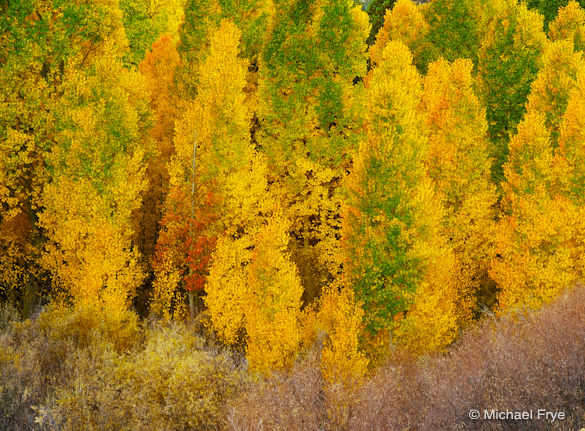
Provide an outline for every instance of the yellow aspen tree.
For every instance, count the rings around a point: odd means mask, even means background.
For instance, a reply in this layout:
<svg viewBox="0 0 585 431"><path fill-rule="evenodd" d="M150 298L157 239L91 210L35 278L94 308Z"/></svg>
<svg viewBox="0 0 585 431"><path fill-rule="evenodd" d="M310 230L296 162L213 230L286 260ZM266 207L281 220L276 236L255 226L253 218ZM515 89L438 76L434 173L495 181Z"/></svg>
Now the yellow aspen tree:
<svg viewBox="0 0 585 431"><path fill-rule="evenodd" d="M565 143L570 142L572 122L578 127L574 111L569 121L564 119L571 95L576 93L577 77L584 67L581 53L574 53L572 42L567 39L549 43L542 60L542 65L528 98L527 113L518 134L510 143L510 160L505 166L506 181L502 186L504 194L502 208L505 215L499 224L497 255L492 266L492 273L500 288L500 310L505 311L518 308L537 308L554 298L567 287L573 285L580 277L578 247L580 232L576 230L579 208L571 197L569 182L571 175L569 152L560 149L559 142L562 123L565 130Z"/></svg>
<svg viewBox="0 0 585 431"><path fill-rule="evenodd" d="M444 210L424 166L428 144L424 121L417 111L422 95L422 80L412 62L412 56L407 47L399 41L390 41L382 53L382 62L367 76L367 140L362 141L346 186L346 199L343 212L343 236L344 270L347 281L356 293L356 299L363 303L365 314L364 321L374 353L378 354L388 347L391 335L398 325L397 333L402 342L417 350L422 346L430 350L441 348L453 340L457 329L457 315L456 304L460 303L454 277L454 258L441 233L441 226Z"/></svg>
<svg viewBox="0 0 585 431"><path fill-rule="evenodd" d="M471 60L460 60L450 63L443 59L430 64L428 73L424 79L424 89L420 108L425 118L429 136L429 150L425 165L446 210L446 214L443 221L444 233L457 258L459 267L458 281L461 291L461 303L459 307L463 323L470 319L481 286L489 286L488 270L492 256L496 198L495 186L491 184L491 162L487 137L487 123L484 110L474 92L472 75L473 65Z"/></svg>
<svg viewBox="0 0 585 431"><path fill-rule="evenodd" d="M61 87L68 69L73 65L81 69L91 62L91 58L101 52L106 38L120 39L123 35L120 11L115 0L73 3L57 0L34 0L26 2L12 2L4 4L0 16L0 113L0 289L17 302L26 316L30 313L41 295L49 291L48 275L40 261L46 237L38 222L38 216L42 209L41 198L43 187L51 179L46 160L55 141L56 113L63 93Z"/></svg>
<svg viewBox="0 0 585 431"><path fill-rule="evenodd" d="M518 129L518 134L511 140L509 159L505 166L506 182L502 185L504 193L502 204L503 216L498 226L496 257L493 263L491 273L499 288L499 310L504 311L527 308L538 308L544 303L551 300L562 290L576 281L571 253L572 230L570 220L574 215L569 201L562 197L556 172L550 133L546 126L545 115L537 111L529 111Z"/></svg>
<svg viewBox="0 0 585 431"><path fill-rule="evenodd" d="M247 345L246 354L252 370L266 371L288 367L292 364L299 350L301 339L300 317L301 299L303 290L297 268L290 258L287 248L289 240L288 233L288 223L278 212L263 226L255 237L248 277L249 287L245 315L245 324Z"/></svg>
<svg viewBox="0 0 585 431"><path fill-rule="evenodd" d="M432 54L433 47L428 38L430 27L423 14L421 6L410 0L398 0L392 9L387 11L384 20L383 26L377 34L375 43L370 49L370 57L371 61L375 66L380 60L381 53L386 45L391 40L395 40L400 41L407 45L413 54L415 64L419 70L424 70Z"/></svg>
<svg viewBox="0 0 585 431"><path fill-rule="evenodd" d="M580 6L578 2L571 0L566 6L559 9L558 14L554 21L550 24L548 34L551 41L568 40L572 41L576 51L583 51L585 48L585 10Z"/></svg>
<svg viewBox="0 0 585 431"><path fill-rule="evenodd" d="M300 272L307 302L319 295L320 286L333 278L338 270L335 252L339 229L339 185L354 149L361 120L359 96L362 85L353 81L365 75L367 65L366 40L369 28L367 15L349 0L335 0L328 2L275 2L276 13L270 35L260 58L259 96L260 100L258 116L260 127L257 144L266 156L270 175L271 190L280 202L290 221L295 240L291 244L291 252Z"/></svg>
<svg viewBox="0 0 585 431"><path fill-rule="evenodd" d="M486 116L488 123L488 135L493 146L492 154L494 161L492 172L493 177L499 184L503 179L503 164L506 162L509 138L514 135L517 126L525 112L525 106L531 85L538 72L540 58L547 42L543 27L542 16L536 12L528 10L524 3L519 4L514 0L495 0L484 5L485 32L478 55L478 93L486 107Z"/></svg>
<svg viewBox="0 0 585 431"><path fill-rule="evenodd" d="M320 299L318 317L319 324L323 327L327 334L321 354L321 366L323 377L331 384L341 383L348 389L360 381L366 375L368 360L360 348L359 340L362 334L364 312L360 305L355 298L355 293L350 289L346 288L328 287Z"/></svg>
<svg viewBox="0 0 585 431"><path fill-rule="evenodd" d="M42 199L44 210L40 217L40 224L46 231L49 239L43 261L58 284L64 287L76 304L98 303L111 313L125 311L135 289L142 280L142 271L138 264L137 253L132 244L133 231L131 225L132 214L140 206L140 197L145 185L144 176L144 144L149 115L146 85L138 73L124 69L114 47L111 55L106 46L103 54L92 59L91 66L84 70L73 69L68 73L58 117L56 143L49 157L52 180L45 188Z"/></svg>
<svg viewBox="0 0 585 431"><path fill-rule="evenodd" d="M186 0L184 7L184 18L179 29L179 34L178 51L182 62L177 74L177 78L178 84L182 98L187 101L191 101L196 96L199 79L199 70L201 66L201 62L205 59L209 46L210 31L216 28L221 18L221 9L218 0Z"/></svg>
<svg viewBox="0 0 585 431"><path fill-rule="evenodd" d="M252 256L253 238L249 235L245 235L240 238L235 239L229 236L220 238L214 251L205 289L206 293L204 300L208 311L210 327L215 331L221 341L228 345L233 345L244 341L245 329L245 314L250 304L249 266Z"/></svg>
<svg viewBox="0 0 585 431"><path fill-rule="evenodd" d="M584 120L585 104L585 68L581 68L578 72L576 86L571 92L567 108L564 114L560 127L559 147L556 156L556 164L560 171L559 175L562 186L562 193L571 203L574 208L574 213L571 221L574 225L574 230L572 234L572 253L574 268L577 277L582 281L585 275L585 176L583 172L583 163L585 163L585 124Z"/></svg>
<svg viewBox="0 0 585 431"><path fill-rule="evenodd" d="M541 61L542 65L535 80L532 84L526 107L527 111L537 111L545 116L545 124L551 136L553 146L556 148L559 134L559 128L562 116L566 109L570 92L574 88L578 71L584 66L583 53L574 51L572 42L568 40L563 40L550 43L546 47Z"/></svg>

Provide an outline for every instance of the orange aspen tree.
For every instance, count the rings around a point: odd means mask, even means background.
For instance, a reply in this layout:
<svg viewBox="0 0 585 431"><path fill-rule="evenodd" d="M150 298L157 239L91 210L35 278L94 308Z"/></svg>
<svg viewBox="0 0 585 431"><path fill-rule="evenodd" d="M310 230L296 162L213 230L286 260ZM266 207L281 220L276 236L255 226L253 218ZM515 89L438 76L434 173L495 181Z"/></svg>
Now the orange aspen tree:
<svg viewBox="0 0 585 431"><path fill-rule="evenodd" d="M190 311L193 316L198 302L196 297L203 288L209 267L209 260L218 236L238 235L255 226L254 217L266 203L261 200L266 187L265 174L262 161L257 157L251 144L249 131L251 116L245 102L246 61L238 57L241 33L231 21L224 20L210 38L209 54L201 65L199 72L200 88L196 98L176 124L175 151L170 167L170 187L162 229L160 236L157 260L166 268L173 264L183 275L181 285L172 287L160 273L155 283L155 295L169 296L156 292L160 288L170 289L173 293L178 286L190 296Z"/></svg>
<svg viewBox="0 0 585 431"><path fill-rule="evenodd" d="M151 271L159 227L162 216L164 202L169 188L169 180L168 165L174 152L173 141L175 120L178 114L177 103L177 91L175 83L175 73L180 63L180 59L171 36L165 33L152 44L152 50L148 52L138 67L146 82L150 97L149 105L153 115L154 123L150 133L153 141L154 147L146 168L146 176L148 183L142 198L142 205L135 218L136 243L144 260L144 265Z"/></svg>
<svg viewBox="0 0 585 431"><path fill-rule="evenodd" d="M425 118L429 136L429 151L426 161L428 172L446 210L446 214L443 221L444 233L457 258L459 267L458 285L462 288L460 309L462 318L468 321L471 312L476 306L475 301L481 284L489 285L487 274L492 256L496 198L495 187L490 183L491 162L487 137L487 124L484 110L473 91L472 62L468 60L460 60L450 63L443 59L430 64L428 73L424 80L424 89L420 108Z"/></svg>

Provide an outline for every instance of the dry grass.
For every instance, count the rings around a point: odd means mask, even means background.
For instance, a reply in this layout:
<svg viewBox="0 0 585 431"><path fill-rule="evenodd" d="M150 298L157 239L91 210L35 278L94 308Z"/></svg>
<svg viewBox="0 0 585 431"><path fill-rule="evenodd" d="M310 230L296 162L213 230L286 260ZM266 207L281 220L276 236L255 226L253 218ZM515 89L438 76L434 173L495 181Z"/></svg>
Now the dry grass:
<svg viewBox="0 0 585 431"><path fill-rule="evenodd" d="M579 287L537 313L504 318L497 321L488 318L478 327L464 335L449 353L416 359L395 360L375 372L357 392L333 393L335 388L324 391L317 361L309 360L297 365L292 374L275 377L267 382L256 384L230 411L230 429L237 431L258 430L343 430L367 431L508 430L577 430L585 425L585 288ZM553 423L542 420L471 420L467 414L472 410L525 411L543 409L566 412L567 419ZM339 411L339 405L343 405L343 415L331 414Z"/></svg>
<svg viewBox="0 0 585 431"><path fill-rule="evenodd" d="M537 313L504 318L495 323L487 321L479 327L463 336L449 354L428 358L382 369L361 388L361 396L350 424L353 430L532 430L579 430L585 423L585 288L579 287ZM471 420L468 415L470 409L508 411L525 411L542 409L565 412L567 419L553 423L542 420Z"/></svg>
<svg viewBox="0 0 585 431"><path fill-rule="evenodd" d="M312 351L289 372L276 374L268 378L255 378L247 374L241 361L231 353L212 346L190 328L179 326L141 328L131 316L122 324L81 312L70 314L51 311L43 313L35 320L12 324L0 337L0 431L91 430L215 430L254 431L265 430L323 431L528 430L577 430L585 426L585 288L579 286L539 312L496 320L488 318L478 327L466 333L448 353L415 359L395 359L369 376L361 387L326 386L319 367L319 348ZM523 411L543 409L565 412L567 419L553 423L543 420L473 420L468 417L469 409Z"/></svg>

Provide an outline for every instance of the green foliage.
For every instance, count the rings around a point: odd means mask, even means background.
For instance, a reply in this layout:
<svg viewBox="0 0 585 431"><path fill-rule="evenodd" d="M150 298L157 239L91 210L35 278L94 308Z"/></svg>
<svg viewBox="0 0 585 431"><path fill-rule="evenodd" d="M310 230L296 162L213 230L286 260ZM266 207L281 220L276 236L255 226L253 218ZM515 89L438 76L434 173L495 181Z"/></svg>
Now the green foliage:
<svg viewBox="0 0 585 431"><path fill-rule="evenodd" d="M480 15L478 0L434 0L425 10L425 15L430 27L428 38L435 48L437 57L442 57L449 61L453 61L459 58L467 58L476 63L483 30Z"/></svg>
<svg viewBox="0 0 585 431"><path fill-rule="evenodd" d="M526 3L529 8L535 9L544 16L544 23L545 29L548 29L550 23L554 20L558 13L559 9L566 6L569 2L569 0L526 0ZM583 7L585 4L582 0L579 0L579 4Z"/></svg>
<svg viewBox="0 0 585 431"><path fill-rule="evenodd" d="M364 303L366 328L373 334L391 329L394 316L408 309L417 286L422 277L420 262L413 252L412 235L416 233L420 201L416 196L427 180L424 173L423 160L426 141L417 131L423 125L414 112L419 102L422 89L421 79L416 70L411 64L412 56L402 43L391 41L384 50L381 62L368 78L368 111L369 117L368 140L361 143L359 154L354 163L353 174L348 178L346 205L344 212L344 222L345 270L358 300Z"/></svg>
<svg viewBox="0 0 585 431"><path fill-rule="evenodd" d="M492 173L494 180L499 183L503 180L503 165L507 158L507 142L514 133L525 111L525 105L530 88L539 68L539 59L545 47L546 37L542 29L542 17L535 12L528 11L524 4L517 5L514 0L497 0L489 5L485 13L488 17L488 27L479 52L478 69L480 94L486 106L486 115L488 123L488 135L493 145L493 153L494 163Z"/></svg>
<svg viewBox="0 0 585 431"><path fill-rule="evenodd" d="M128 40L129 50L124 59L126 64L136 66L141 62L147 51L158 37L165 33L173 33L177 31L178 21L182 11L182 6L183 0L173 0L164 2L154 1L149 2L142 0L120 0L120 8L123 12L126 35Z"/></svg>
<svg viewBox="0 0 585 431"><path fill-rule="evenodd" d="M391 10L396 2L396 0L373 0L368 4L367 11L370 19L371 29L370 33L367 40L368 45L373 45L376 40L377 34L384 24L385 16L388 10Z"/></svg>

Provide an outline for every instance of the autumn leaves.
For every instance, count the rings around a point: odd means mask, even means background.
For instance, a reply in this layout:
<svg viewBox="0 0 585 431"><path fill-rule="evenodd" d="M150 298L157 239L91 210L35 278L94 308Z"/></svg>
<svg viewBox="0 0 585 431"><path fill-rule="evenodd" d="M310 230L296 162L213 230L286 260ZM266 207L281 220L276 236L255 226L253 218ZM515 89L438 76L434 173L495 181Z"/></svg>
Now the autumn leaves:
<svg viewBox="0 0 585 431"><path fill-rule="evenodd" d="M561 10L545 35L540 14L512 0L497 0L484 7L476 1L436 0L424 6L401 0L388 13L374 45L367 50L368 16L349 1L199 1L171 3L152 15L137 3L109 1L62 10L38 0L39 17L52 17L56 37L47 43L44 20L9 12L32 28L29 33L10 33L31 54L30 62L18 62L15 54L0 44L2 83L19 82L24 93L3 88L2 127L0 258L2 288L18 289L28 262L49 279L52 293L78 306L88 304L113 315L129 309L131 301L166 319L181 319L205 309L204 320L224 344L244 347L252 370L262 371L288 367L302 350L323 340L322 373L331 381L359 378L395 345L417 353L444 349L476 318L482 305L503 312L546 302L583 277L585 229L583 225L583 98L585 78L581 48L585 25L585 13L574 1ZM68 20L88 18L87 34L73 31ZM127 13L154 17L148 30Z"/></svg>

